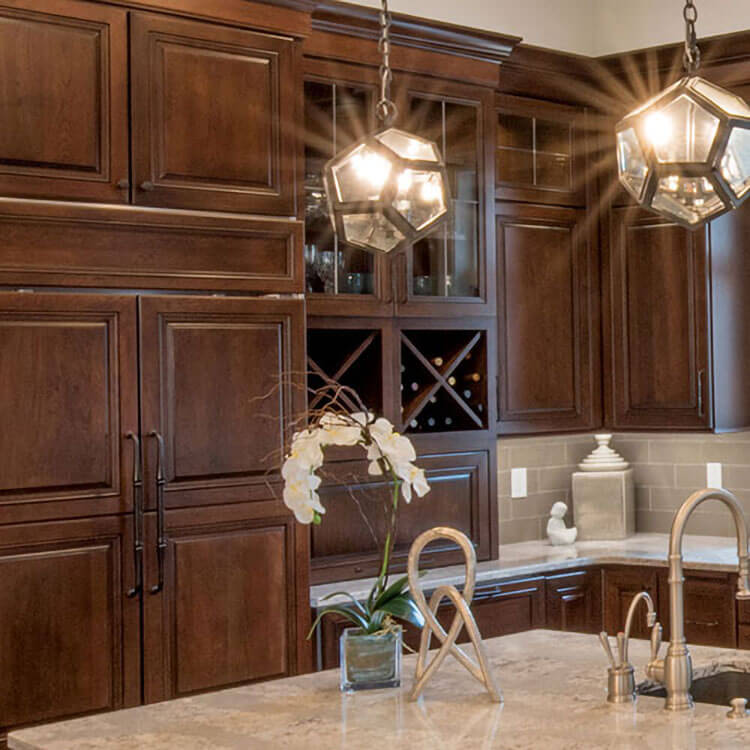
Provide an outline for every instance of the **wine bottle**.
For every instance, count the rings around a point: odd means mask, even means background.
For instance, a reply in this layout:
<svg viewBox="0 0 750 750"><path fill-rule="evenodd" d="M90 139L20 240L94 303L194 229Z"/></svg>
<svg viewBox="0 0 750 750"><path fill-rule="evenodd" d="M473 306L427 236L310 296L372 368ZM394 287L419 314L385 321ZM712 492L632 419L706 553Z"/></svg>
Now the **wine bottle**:
<svg viewBox="0 0 750 750"><path fill-rule="evenodd" d="M465 381L466 380L472 382L477 383L481 381L481 376L478 372L474 372L464 376Z"/></svg>
<svg viewBox="0 0 750 750"><path fill-rule="evenodd" d="M471 390L467 389L465 389L462 393L463 397L468 400L472 399L472 394Z"/></svg>
<svg viewBox="0 0 750 750"><path fill-rule="evenodd" d="M436 422L435 418L431 417L427 419L427 422L428 426L433 427L435 426Z"/></svg>
<svg viewBox="0 0 750 750"><path fill-rule="evenodd" d="M413 419L410 423L410 427L414 429L417 429L418 427L418 421L415 419Z"/></svg>
<svg viewBox="0 0 750 750"><path fill-rule="evenodd" d="M441 367L443 365L444 361L442 357L439 356L432 359L432 363L437 367Z"/></svg>
<svg viewBox="0 0 750 750"><path fill-rule="evenodd" d="M453 420L452 419L451 417L446 417L444 421L445 425L448 426L452 425Z"/></svg>
<svg viewBox="0 0 750 750"><path fill-rule="evenodd" d="M447 380L448 384L452 386L455 386L457 381L455 377L453 376L449 376L449 377Z"/></svg>
<svg viewBox="0 0 750 750"><path fill-rule="evenodd" d="M414 382L412 382L410 386L410 387L413 392L417 392L419 390L419 386L418 383Z"/></svg>

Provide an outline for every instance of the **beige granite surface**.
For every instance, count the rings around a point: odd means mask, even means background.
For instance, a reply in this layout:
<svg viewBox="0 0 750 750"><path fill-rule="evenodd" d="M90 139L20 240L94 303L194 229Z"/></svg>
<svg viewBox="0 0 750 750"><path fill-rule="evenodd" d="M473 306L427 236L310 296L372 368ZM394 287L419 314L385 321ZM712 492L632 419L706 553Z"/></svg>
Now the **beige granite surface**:
<svg viewBox="0 0 750 750"><path fill-rule="evenodd" d="M663 710L663 699L640 696L634 706L616 707L605 703L606 659L595 636L539 630L488 640L489 661L505 697L504 705L492 704L481 688L452 658L446 661L417 704L408 702L406 694L412 680L415 656L405 657L403 688L343 695L338 690L338 670L258 684L15 732L9 737L10 750L253 750L361 748L387 747L414 750L468 749L547 750L655 749L662 750L737 750L750 746L750 720L733 721L725 718L725 707L699 704L694 711L676 715ZM694 647L693 652L697 675L719 662L750 672L750 652ZM648 653L647 641L632 641L630 653L641 680Z"/></svg>
<svg viewBox="0 0 750 750"><path fill-rule="evenodd" d="M572 546L554 547L546 541L534 541L500 545L498 560L478 563L476 581L486 583L561 569L569 569L596 564L622 564L667 566L667 558L669 538L667 534L637 534L624 540L578 542ZM736 542L732 538L686 535L684 541L684 559L686 568L725 571L736 570L738 563ZM334 603L345 598L337 597L321 602L324 596L337 591L347 591L357 598L365 599L371 588L374 578L311 586L311 606ZM422 578L424 588L429 591L440 585L462 584L464 578L463 565L431 569Z"/></svg>

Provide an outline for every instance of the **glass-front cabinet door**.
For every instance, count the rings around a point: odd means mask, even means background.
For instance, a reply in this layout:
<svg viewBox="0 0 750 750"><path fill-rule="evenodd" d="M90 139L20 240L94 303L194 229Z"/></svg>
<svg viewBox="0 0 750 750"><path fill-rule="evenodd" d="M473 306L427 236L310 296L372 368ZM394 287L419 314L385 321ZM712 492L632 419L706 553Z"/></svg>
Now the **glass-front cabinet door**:
<svg viewBox="0 0 750 750"><path fill-rule="evenodd" d="M304 83L305 123L305 173L304 177L305 221L305 289L311 313L334 314L345 310L350 314L390 314L392 303L389 295L384 293L383 262L375 255L347 244L333 233L324 190L322 174L325 163L337 153L368 133L373 128L374 87L366 83L341 82L333 79L308 77Z"/></svg>
<svg viewBox="0 0 750 750"><path fill-rule="evenodd" d="M397 275L395 284L397 311L402 314L447 314L455 304L466 314L483 314L491 305L491 295L488 289L488 272L487 236L491 229L485 226L487 156L484 135L486 131L485 116L488 110L483 92L476 92L476 98L465 95L468 88L431 84L426 88L408 86L400 96L400 126L437 143L445 160L449 179L451 210L449 220L431 234L414 244L401 262L393 265L391 272Z"/></svg>

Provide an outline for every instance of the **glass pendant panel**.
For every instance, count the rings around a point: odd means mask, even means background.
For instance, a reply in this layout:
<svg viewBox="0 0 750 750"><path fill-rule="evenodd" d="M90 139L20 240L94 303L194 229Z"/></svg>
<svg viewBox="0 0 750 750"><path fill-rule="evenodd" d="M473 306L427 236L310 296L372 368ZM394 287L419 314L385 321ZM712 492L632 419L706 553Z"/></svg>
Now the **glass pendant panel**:
<svg viewBox="0 0 750 750"><path fill-rule="evenodd" d="M621 181L632 195L639 201L645 183L649 173L649 169L645 157L634 128L630 128L617 133L618 169Z"/></svg>
<svg viewBox="0 0 750 750"><path fill-rule="evenodd" d="M729 115L733 116L746 118L750 117L750 107L739 97L701 78L697 77L691 80L690 85L693 89L713 102L721 109Z"/></svg>
<svg viewBox="0 0 750 750"><path fill-rule="evenodd" d="M397 129L391 128L377 135L376 138L378 140L404 159L434 162L439 162L439 157L436 151L434 144L426 140Z"/></svg>
<svg viewBox="0 0 750 750"><path fill-rule="evenodd" d="M722 175L729 185L737 198L743 197L750 188L750 129L734 127L731 133L721 163L721 171Z"/></svg>
<svg viewBox="0 0 750 750"><path fill-rule="evenodd" d="M704 177L697 177L689 178L676 175L672 175L659 180L656 192L652 201L652 208L661 212L666 213L690 224L695 224L724 209L724 204L715 191L713 184Z"/></svg>
<svg viewBox="0 0 750 750"><path fill-rule="evenodd" d="M342 218L346 240L350 243L356 245L373 247L383 252L389 252L404 239L404 235L380 212L361 214L345 214Z"/></svg>
<svg viewBox="0 0 750 750"><path fill-rule="evenodd" d="M682 95L669 105L646 116L644 124L646 135L652 143L658 161L664 163L687 162L706 162L719 125L719 120L687 96Z"/></svg>
<svg viewBox="0 0 750 750"><path fill-rule="evenodd" d="M433 171L405 169L397 178L397 190L393 203L394 208L419 232L447 211L444 198L445 192L441 173Z"/></svg>
<svg viewBox="0 0 750 750"><path fill-rule="evenodd" d="M373 201L378 200L392 168L391 162L380 154L363 144L350 153L343 161L333 167L333 174L339 201L347 203Z"/></svg>

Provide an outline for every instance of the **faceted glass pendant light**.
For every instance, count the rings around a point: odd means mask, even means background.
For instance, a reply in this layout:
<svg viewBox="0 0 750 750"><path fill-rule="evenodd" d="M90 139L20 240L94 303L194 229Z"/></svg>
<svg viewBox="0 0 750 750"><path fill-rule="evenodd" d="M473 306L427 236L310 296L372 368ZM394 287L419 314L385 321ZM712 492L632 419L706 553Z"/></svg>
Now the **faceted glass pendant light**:
<svg viewBox="0 0 750 750"><path fill-rule="evenodd" d="M693 74L701 58L695 42L694 21L697 16L693 2L687 2L684 15L688 28L686 47L686 65L689 74L625 117L616 126L618 172L621 183L639 203L664 216L692 229L739 205L750 193L750 107L739 97Z"/></svg>
<svg viewBox="0 0 750 750"><path fill-rule="evenodd" d="M446 219L450 203L446 170L438 148L435 143L390 126L398 111L390 98L390 16L386 0L382 0L380 16L381 34L379 48L382 54L380 99L377 104L376 115L382 124L382 129L358 141L329 161L324 168L324 183L334 232L348 244L375 252L390 253L425 236Z"/></svg>
<svg viewBox="0 0 750 750"><path fill-rule="evenodd" d="M447 175L437 147L434 143L394 128L389 128L359 141L329 161L324 170L324 181L335 230L348 244L388 254L404 243L412 243L432 230L448 214Z"/></svg>

